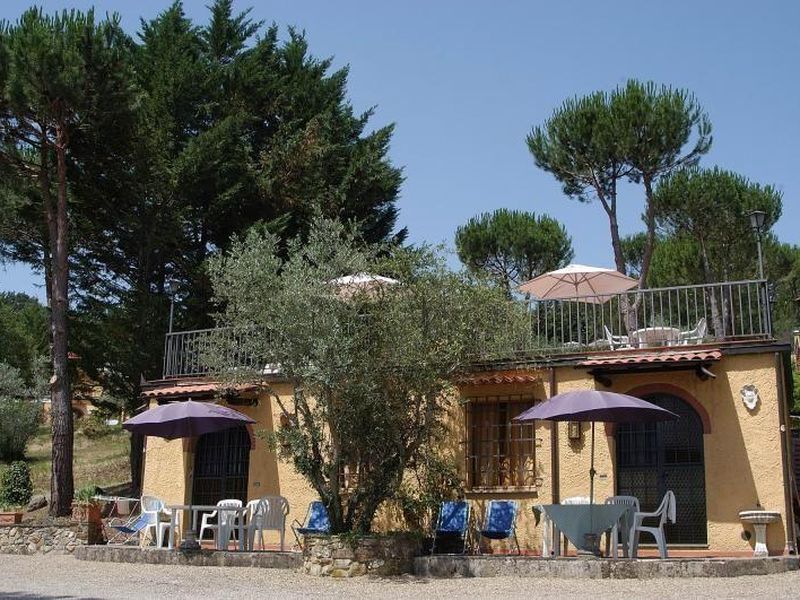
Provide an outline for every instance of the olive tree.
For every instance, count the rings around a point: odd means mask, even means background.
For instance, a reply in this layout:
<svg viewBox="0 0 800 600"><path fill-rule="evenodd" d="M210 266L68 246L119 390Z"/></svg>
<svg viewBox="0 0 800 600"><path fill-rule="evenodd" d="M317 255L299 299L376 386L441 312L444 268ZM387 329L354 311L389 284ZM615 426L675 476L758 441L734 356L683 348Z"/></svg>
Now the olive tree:
<svg viewBox="0 0 800 600"><path fill-rule="evenodd" d="M208 358L232 380L258 380L267 365L281 373L281 380L291 382L292 397L280 396L265 382L283 417L272 438L277 449L304 476L328 508L333 533L351 531L368 532L379 506L399 491L406 470L440 430L452 400L451 383L478 348L479 341L499 344L506 329L501 325L504 316L513 317L516 309L497 287L472 280L469 275L449 271L440 252L433 249L364 244L351 229L335 221L315 219L307 239L289 241L285 260L277 238L262 228L233 243L229 252L212 260L210 270L216 301L222 306L217 322L235 332L233 336L221 336ZM359 272L392 277L397 283L373 281L364 285L340 285L334 279Z"/></svg>

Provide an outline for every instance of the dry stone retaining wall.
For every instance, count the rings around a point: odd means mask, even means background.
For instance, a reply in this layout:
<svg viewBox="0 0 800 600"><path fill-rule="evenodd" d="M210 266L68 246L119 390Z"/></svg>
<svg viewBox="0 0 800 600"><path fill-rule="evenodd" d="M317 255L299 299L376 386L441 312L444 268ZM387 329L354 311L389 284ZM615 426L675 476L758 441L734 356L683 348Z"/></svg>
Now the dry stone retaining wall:
<svg viewBox="0 0 800 600"><path fill-rule="evenodd" d="M415 556L419 555L420 547L419 538L399 535L354 537L346 536L320 536L310 535L305 537L304 550L304 559L301 571L309 575L339 577L350 577L367 575L392 576L413 572Z"/></svg>
<svg viewBox="0 0 800 600"><path fill-rule="evenodd" d="M85 537L81 535L81 526L77 525L69 526L41 525L16 524L0 526L0 553L11 554L71 554L77 546L85 544Z"/></svg>

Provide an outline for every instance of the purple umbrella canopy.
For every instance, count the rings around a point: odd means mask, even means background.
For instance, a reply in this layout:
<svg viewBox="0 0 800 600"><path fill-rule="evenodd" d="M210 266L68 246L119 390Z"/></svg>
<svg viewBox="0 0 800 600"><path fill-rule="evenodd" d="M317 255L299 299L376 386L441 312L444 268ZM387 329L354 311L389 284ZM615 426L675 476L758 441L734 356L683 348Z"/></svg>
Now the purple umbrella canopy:
<svg viewBox="0 0 800 600"><path fill-rule="evenodd" d="M594 504L595 452L595 422L604 422L627 423L664 421L677 419L678 415L649 402L629 395L599 390L580 390L559 394L540 404L536 405L517 416L512 420L519 422L538 420L591 422L590 504Z"/></svg>
<svg viewBox="0 0 800 600"><path fill-rule="evenodd" d="M678 415L649 402L629 395L599 390L580 390L560 394L523 412L513 420L518 422L536 420L595 422L650 422L677 419Z"/></svg>
<svg viewBox="0 0 800 600"><path fill-rule="evenodd" d="M194 437L227 429L242 425L255 423L255 420L235 410L216 404L189 400L171 403L149 409L123 423L123 427L130 431L144 435L170 439Z"/></svg>

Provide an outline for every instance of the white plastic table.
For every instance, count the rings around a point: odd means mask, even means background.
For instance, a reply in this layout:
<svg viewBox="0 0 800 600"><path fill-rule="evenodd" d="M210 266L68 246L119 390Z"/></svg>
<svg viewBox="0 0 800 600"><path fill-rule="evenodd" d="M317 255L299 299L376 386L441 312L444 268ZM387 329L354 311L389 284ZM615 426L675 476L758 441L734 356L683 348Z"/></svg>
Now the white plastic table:
<svg viewBox="0 0 800 600"><path fill-rule="evenodd" d="M239 551L245 551L244 520L245 513L249 510L246 505L241 507L231 506L203 505L170 505L166 507L171 512L170 517L170 528L168 542L168 549L174 549L174 543L175 531L177 524L177 515L179 511L190 511L192 514L192 532L196 529L198 514L202 512L212 512L214 511L235 513L237 517L237 525L239 540ZM227 539L223 541L221 531L218 530L216 538L218 550L227 550Z"/></svg>
<svg viewBox="0 0 800 600"><path fill-rule="evenodd" d="M663 326L656 326L636 330L630 333L629 339L630 343L636 347L643 348L658 346L672 345L679 342L681 331L673 327Z"/></svg>

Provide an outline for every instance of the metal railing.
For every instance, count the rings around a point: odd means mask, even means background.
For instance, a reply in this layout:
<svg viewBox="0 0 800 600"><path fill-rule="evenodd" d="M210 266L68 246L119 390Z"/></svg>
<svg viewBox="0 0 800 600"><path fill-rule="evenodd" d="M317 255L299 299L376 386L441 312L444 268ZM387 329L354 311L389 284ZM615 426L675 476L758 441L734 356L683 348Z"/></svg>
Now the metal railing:
<svg viewBox="0 0 800 600"><path fill-rule="evenodd" d="M755 280L644 289L599 297L587 296L551 301L529 300L526 313L527 323L510 325L509 329L518 332L510 347L489 349L489 354L535 353L541 351L568 353L583 351L695 345L705 343L768 339L772 338L772 328L767 281Z"/></svg>
<svg viewBox="0 0 800 600"><path fill-rule="evenodd" d="M206 329L166 333L163 369L163 379L209 375L214 369L213 363L253 368L260 366L255 354L248 350L247 338L258 334L254 331L243 332L224 327Z"/></svg>
<svg viewBox="0 0 800 600"><path fill-rule="evenodd" d="M547 354L567 354L586 351L614 350L666 346L688 346L709 343L772 339L772 329L768 286L766 280L754 280L645 289L599 297L586 296L560 300L520 303L492 328L491 339L476 337L474 358L489 360ZM216 352L220 364L259 368L259 361L251 350L253 331L243 332L225 328L215 328L166 334L163 377L171 378L207 375L213 370L208 357Z"/></svg>

